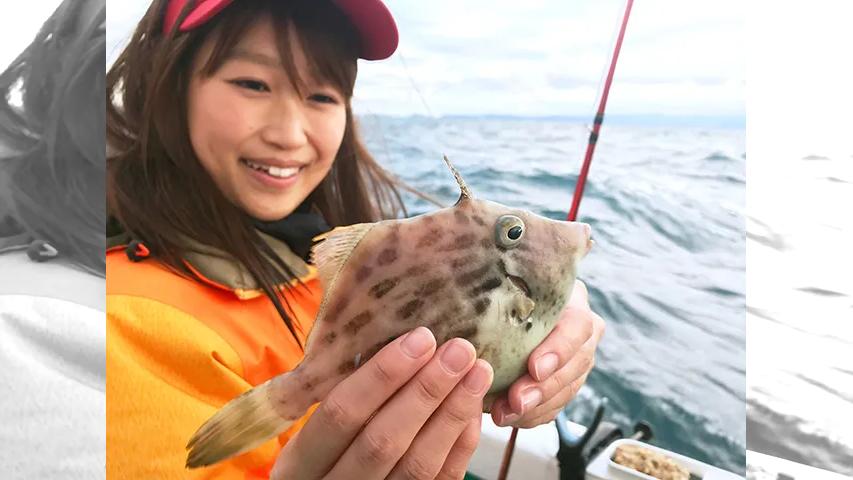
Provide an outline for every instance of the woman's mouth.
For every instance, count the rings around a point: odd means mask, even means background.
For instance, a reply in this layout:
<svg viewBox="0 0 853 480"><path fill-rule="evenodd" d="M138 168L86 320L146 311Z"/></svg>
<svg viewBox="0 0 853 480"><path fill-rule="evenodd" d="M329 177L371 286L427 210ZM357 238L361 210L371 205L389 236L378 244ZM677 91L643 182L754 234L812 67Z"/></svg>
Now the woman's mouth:
<svg viewBox="0 0 853 480"><path fill-rule="evenodd" d="M265 173L269 176L282 179L286 179L295 176L303 167L278 167L259 164L242 158L240 162L254 170Z"/></svg>
<svg viewBox="0 0 853 480"><path fill-rule="evenodd" d="M241 157L240 162L246 168L250 178L263 189L278 191L287 189L296 184L300 177L300 173L306 166L281 167L262 164Z"/></svg>

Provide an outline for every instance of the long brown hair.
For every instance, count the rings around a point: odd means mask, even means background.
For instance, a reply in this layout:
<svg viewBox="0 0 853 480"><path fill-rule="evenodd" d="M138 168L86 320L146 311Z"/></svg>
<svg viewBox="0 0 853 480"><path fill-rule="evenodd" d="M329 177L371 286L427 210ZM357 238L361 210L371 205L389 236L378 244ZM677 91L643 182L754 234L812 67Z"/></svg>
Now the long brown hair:
<svg viewBox="0 0 853 480"><path fill-rule="evenodd" d="M187 273L183 260L187 247L178 239L185 237L229 253L247 269L274 304L292 333L292 322L282 306L278 286L296 276L259 236L252 218L227 200L198 161L190 142L187 118L187 95L193 61L203 43L212 35L215 43L202 75L212 75L221 65L238 38L258 19L267 14L274 23L281 60L294 86L301 90L303 81L294 64L288 31L293 30L305 51L312 73L336 86L346 99L346 127L343 140L329 174L305 201L332 226L374 221L406 213L393 178L374 161L358 138L350 104L357 70L357 40L349 21L327 0L263 0L234 2L205 25L185 33L161 31L166 0L154 0L129 42L107 74L107 132L109 149L107 195L109 212L129 236L144 241L153 255L172 268ZM177 24L190 12L186 7Z"/></svg>
<svg viewBox="0 0 853 480"><path fill-rule="evenodd" d="M104 105L100 90L104 88L105 50L105 9L103 0L94 0L89 10L78 0L64 0L44 23L32 42L0 75L0 208L0 237L15 234L46 241L73 265L99 276L105 276L103 225L105 215L103 178L105 174L104 132L100 126L104 124ZM20 101L12 101L19 94Z"/></svg>

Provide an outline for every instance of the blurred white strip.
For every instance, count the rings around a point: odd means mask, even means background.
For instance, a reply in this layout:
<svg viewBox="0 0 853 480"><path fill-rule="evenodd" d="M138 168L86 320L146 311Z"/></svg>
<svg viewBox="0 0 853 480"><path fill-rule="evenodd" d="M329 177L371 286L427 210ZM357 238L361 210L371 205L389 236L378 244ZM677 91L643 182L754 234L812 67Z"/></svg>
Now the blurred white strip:
<svg viewBox="0 0 853 480"><path fill-rule="evenodd" d="M50 298L16 295L0 295L0 420L0 479L41 478L96 479L105 477L105 325L103 312L69 302Z"/></svg>

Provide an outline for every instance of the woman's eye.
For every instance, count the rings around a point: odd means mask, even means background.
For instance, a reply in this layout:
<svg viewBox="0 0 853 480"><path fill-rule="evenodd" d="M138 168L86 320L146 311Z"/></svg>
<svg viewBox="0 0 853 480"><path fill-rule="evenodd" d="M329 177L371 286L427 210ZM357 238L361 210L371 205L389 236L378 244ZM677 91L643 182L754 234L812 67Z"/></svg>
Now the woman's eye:
<svg viewBox="0 0 853 480"><path fill-rule="evenodd" d="M266 83L261 81L244 79L231 81L232 83L238 86L238 87L256 92L269 92L270 90Z"/></svg>
<svg viewBox="0 0 853 480"><path fill-rule="evenodd" d="M321 103L332 104L337 104L337 99L329 95L323 94L313 94L309 96L310 100Z"/></svg>

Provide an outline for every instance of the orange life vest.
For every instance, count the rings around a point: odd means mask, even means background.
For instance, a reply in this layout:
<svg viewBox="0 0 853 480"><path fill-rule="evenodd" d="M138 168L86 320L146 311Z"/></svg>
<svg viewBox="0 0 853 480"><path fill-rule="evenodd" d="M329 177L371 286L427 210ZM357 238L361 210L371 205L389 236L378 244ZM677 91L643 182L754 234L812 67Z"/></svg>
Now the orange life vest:
<svg viewBox="0 0 853 480"><path fill-rule="evenodd" d="M194 274L190 277L172 271L154 259L139 260L123 243L107 250L107 296L106 305L107 337L107 478L233 478L238 479L267 478L281 448L303 425L316 406L278 438L252 451L209 468L187 471L185 445L197 428L229 400L276 375L293 369L302 359L303 352L270 301L237 263L221 253L201 247L185 260ZM283 286L284 297L300 343L304 345L319 308L322 293L315 269L290 251L284 243L262 234L265 240L299 276L301 282ZM146 254L144 247L134 246Z"/></svg>

